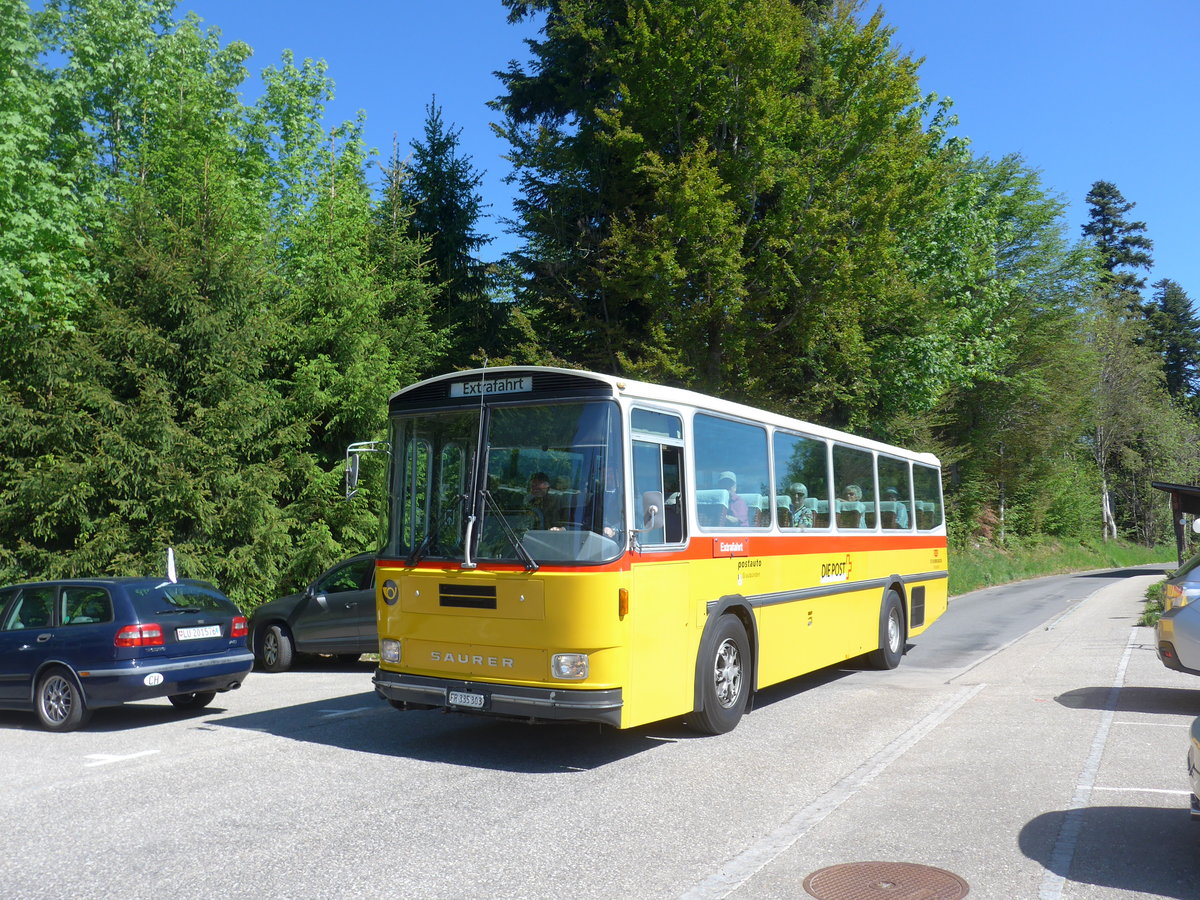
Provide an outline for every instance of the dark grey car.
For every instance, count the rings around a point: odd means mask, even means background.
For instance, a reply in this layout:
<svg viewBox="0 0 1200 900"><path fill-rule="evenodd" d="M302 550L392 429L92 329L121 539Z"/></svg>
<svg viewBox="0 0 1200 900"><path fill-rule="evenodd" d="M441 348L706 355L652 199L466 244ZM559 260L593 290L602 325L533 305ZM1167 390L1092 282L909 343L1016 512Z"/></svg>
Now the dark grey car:
<svg viewBox="0 0 1200 900"><path fill-rule="evenodd" d="M272 601L254 610L249 621L250 645L261 667L268 672L281 672L289 669L297 653L332 655L353 659L366 652L375 653L378 649L377 624L375 605L375 558L373 554L360 554L327 570L302 592Z"/></svg>

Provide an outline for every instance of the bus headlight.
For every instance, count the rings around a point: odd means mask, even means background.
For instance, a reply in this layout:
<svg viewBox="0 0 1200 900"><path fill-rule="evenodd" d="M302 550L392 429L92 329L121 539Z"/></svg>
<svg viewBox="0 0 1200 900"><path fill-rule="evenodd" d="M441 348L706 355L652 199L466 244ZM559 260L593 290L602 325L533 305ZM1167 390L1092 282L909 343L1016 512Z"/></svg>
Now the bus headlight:
<svg viewBox="0 0 1200 900"><path fill-rule="evenodd" d="M382 639L380 643L380 656L382 661L389 663L399 663L400 659L400 643L398 640L386 639Z"/></svg>
<svg viewBox="0 0 1200 900"><path fill-rule="evenodd" d="M588 678L589 668L589 659L587 654L577 653L560 653L552 656L552 675L556 678L570 680L582 680Z"/></svg>

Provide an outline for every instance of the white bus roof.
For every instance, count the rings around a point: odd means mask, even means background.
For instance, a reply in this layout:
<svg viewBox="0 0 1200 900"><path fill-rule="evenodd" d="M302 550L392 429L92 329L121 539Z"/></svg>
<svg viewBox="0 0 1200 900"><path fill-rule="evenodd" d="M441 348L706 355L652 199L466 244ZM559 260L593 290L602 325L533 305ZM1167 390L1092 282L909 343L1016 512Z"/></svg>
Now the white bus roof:
<svg viewBox="0 0 1200 900"><path fill-rule="evenodd" d="M939 467L941 463L934 454L917 452L758 408L689 390L584 370L537 366L507 366L483 369L460 370L432 377L404 388L392 395L390 399L431 384L470 377L482 379L521 373L540 372L555 373L591 379L611 385L615 396L631 400L674 406L680 405L785 429L802 431L806 434L906 458Z"/></svg>

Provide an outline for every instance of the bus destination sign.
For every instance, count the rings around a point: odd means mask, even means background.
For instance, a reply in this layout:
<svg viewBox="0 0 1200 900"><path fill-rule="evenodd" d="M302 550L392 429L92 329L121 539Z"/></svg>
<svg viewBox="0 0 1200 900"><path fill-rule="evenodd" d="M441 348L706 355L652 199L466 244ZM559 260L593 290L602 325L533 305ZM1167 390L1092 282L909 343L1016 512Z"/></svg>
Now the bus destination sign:
<svg viewBox="0 0 1200 900"><path fill-rule="evenodd" d="M712 554L713 558L749 557L749 539L744 537L736 538L723 537L713 539Z"/></svg>
<svg viewBox="0 0 1200 900"><path fill-rule="evenodd" d="M449 396L453 398L462 397L474 397L490 395L529 392L533 390L532 376L513 377L452 382L449 387Z"/></svg>

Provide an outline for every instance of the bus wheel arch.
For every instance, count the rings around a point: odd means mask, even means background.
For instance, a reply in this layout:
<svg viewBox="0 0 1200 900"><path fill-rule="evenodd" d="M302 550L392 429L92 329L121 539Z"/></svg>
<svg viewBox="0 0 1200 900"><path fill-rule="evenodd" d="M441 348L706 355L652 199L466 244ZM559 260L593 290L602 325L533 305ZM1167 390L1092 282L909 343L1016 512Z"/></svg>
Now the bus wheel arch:
<svg viewBox="0 0 1200 900"><path fill-rule="evenodd" d="M693 712L688 718L688 724L698 732L711 735L728 732L735 727L748 707L749 699L757 684L757 632L754 618L743 598L723 598L708 619L699 646L696 663Z"/></svg>
<svg viewBox="0 0 1200 900"><path fill-rule="evenodd" d="M868 654L868 660L873 668L884 670L897 668L905 652L908 631L907 622L907 609L902 582L896 580L891 582L885 590L881 599L879 619L879 648Z"/></svg>

